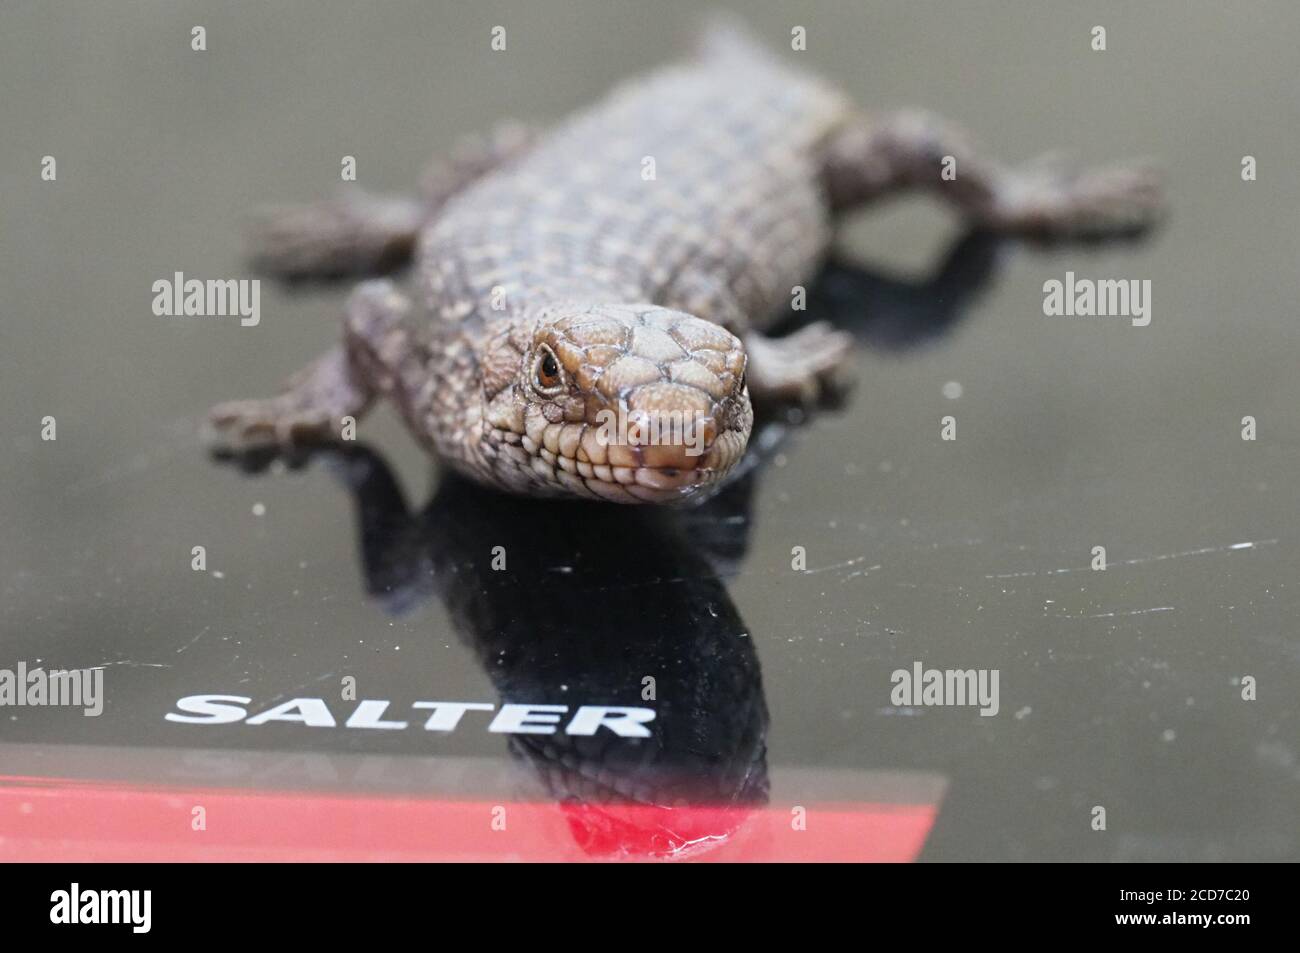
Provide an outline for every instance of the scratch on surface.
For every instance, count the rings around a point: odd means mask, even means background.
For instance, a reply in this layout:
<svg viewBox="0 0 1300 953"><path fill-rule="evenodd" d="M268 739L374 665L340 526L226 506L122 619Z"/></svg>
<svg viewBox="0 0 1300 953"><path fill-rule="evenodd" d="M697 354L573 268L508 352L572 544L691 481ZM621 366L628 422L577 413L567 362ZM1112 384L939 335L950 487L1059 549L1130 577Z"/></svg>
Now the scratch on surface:
<svg viewBox="0 0 1300 953"><path fill-rule="evenodd" d="M732 571L684 576L667 576L593 587L588 591L597 592L608 592L622 590L631 590L655 586L676 585L698 581L710 580L724 582L732 580L761 577L767 577L783 574L783 570L762 569ZM800 571L799 575L808 575L849 568L860 565L868 557L862 556L847 561ZM876 564L855 571L845 576L842 582L881 569L884 564Z"/></svg>
<svg viewBox="0 0 1300 953"><path fill-rule="evenodd" d="M730 835L704 835L694 839L683 838L680 842L674 839L682 836L669 829L663 828L669 836L669 853L675 859L699 853L703 850L728 841Z"/></svg>
<svg viewBox="0 0 1300 953"><path fill-rule="evenodd" d="M1091 619L1141 615L1150 613L1174 611L1175 607L1157 607L1125 611L1115 611L1096 614L1083 615L1057 614L1055 618L1070 619Z"/></svg>
<svg viewBox="0 0 1300 953"><path fill-rule="evenodd" d="M181 654L198 641L211 630L211 626L207 625L192 639L185 645L176 650L176 654Z"/></svg>
<svg viewBox="0 0 1300 953"><path fill-rule="evenodd" d="M821 567L805 569L804 574L810 575L840 569L850 568L860 564L865 561L866 556L862 556L839 563ZM878 566L870 568L880 568Z"/></svg>
<svg viewBox="0 0 1300 953"><path fill-rule="evenodd" d="M329 671L315 678L301 683L286 691L278 693L271 697L270 701L276 704L295 695L301 690L315 685L335 677L335 671Z"/></svg>
<svg viewBox="0 0 1300 953"><path fill-rule="evenodd" d="M1221 546L1207 547L1161 555L1138 557L1132 559L1110 562L1110 567L1136 565L1186 557L1252 549L1278 543L1278 538L1263 540L1242 542ZM1084 567L1070 567L1039 571L1027 571L998 574L985 574L984 579L1005 579L1093 571L1089 565Z"/></svg>
<svg viewBox="0 0 1300 953"><path fill-rule="evenodd" d="M864 576L871 572L882 568L882 564L875 564L875 565L858 570L847 575L841 579L841 584L855 578Z"/></svg>
<svg viewBox="0 0 1300 953"><path fill-rule="evenodd" d="M103 662L95 665L89 666L90 669L102 669L111 666L143 667L162 668L169 668L173 666L165 663L152 663L138 662L131 660L119 660L117 661Z"/></svg>

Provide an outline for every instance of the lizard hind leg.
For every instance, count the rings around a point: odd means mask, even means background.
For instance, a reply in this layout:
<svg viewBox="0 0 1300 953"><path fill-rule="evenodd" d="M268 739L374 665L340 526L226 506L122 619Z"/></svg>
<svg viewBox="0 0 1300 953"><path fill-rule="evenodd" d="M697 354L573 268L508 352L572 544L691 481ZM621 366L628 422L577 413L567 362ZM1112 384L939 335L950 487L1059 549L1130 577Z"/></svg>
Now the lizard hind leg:
<svg viewBox="0 0 1300 953"><path fill-rule="evenodd" d="M322 279L383 274L405 265L412 259L420 230L437 216L447 202L479 179L527 152L540 135L535 128L512 122L501 122L487 134L461 137L448 157L433 162L422 176L418 195L383 198L354 189L332 200L263 209L253 217L250 237L254 265L264 272L287 280Z"/></svg>
<svg viewBox="0 0 1300 953"><path fill-rule="evenodd" d="M322 443L345 438L348 418L355 422L368 410L376 397L390 390L394 345L400 344L400 319L409 304L388 281L370 281L359 286L350 299L344 327L344 341L292 376L277 397L232 401L216 405L208 416L215 447L235 452L269 448L288 449L298 445Z"/></svg>
<svg viewBox="0 0 1300 953"><path fill-rule="evenodd" d="M405 264L413 254L416 238L427 213L423 204L414 198L392 198L375 196L353 191L333 199L301 205L276 206L260 210L252 220L250 239L253 265L262 272L288 280L337 278L352 275L383 273Z"/></svg>
<svg viewBox="0 0 1300 953"><path fill-rule="evenodd" d="M1148 161L1137 161L1094 170L1073 170L1062 162L1041 160L1007 170L971 146L963 131L930 113L910 109L869 120L852 121L828 140L822 158L823 179L833 208L840 212L901 190L923 189L945 200L976 224L999 232L1029 234L1049 238L1080 239L1136 234L1155 224L1163 213L1164 203L1158 169Z"/></svg>

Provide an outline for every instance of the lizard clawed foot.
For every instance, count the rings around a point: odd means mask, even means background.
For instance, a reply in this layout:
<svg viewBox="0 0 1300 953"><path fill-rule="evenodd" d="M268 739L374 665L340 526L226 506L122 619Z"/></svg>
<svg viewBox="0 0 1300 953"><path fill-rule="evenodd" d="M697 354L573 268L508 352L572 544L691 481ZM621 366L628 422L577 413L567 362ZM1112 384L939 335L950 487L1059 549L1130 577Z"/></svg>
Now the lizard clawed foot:
<svg viewBox="0 0 1300 953"><path fill-rule="evenodd" d="M214 407L209 415L212 445L237 452L268 447L288 449L308 444L324 442L338 436L342 424L315 408L300 405L290 393L275 398L224 402Z"/></svg>
<svg viewBox="0 0 1300 953"><path fill-rule="evenodd" d="M746 336L745 345L748 356L747 377L751 397L756 400L790 400L810 404L832 394L840 385L839 377L852 361L853 338L848 332L834 329L828 322L821 321L809 325L783 338L770 338L754 333Z"/></svg>
<svg viewBox="0 0 1300 953"><path fill-rule="evenodd" d="M1165 209L1160 169L1149 160L1118 164L1089 171L1070 171L1058 156L1054 155L1031 163L1008 177L987 224L994 228L1040 235L1047 238L1084 239L1137 234L1157 224Z"/></svg>
<svg viewBox="0 0 1300 953"><path fill-rule="evenodd" d="M353 373L344 350L340 345L292 377L280 395L266 399L242 400L219 404L209 413L210 445L235 453L270 447L285 450L344 438L344 417L358 418L368 405L372 395Z"/></svg>

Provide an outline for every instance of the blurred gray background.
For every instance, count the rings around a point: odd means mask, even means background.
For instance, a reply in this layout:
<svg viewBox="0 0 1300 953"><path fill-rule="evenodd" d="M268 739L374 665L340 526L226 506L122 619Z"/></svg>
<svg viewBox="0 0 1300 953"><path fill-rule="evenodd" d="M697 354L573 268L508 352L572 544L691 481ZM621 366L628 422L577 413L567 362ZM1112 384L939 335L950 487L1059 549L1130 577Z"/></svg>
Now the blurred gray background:
<svg viewBox="0 0 1300 953"><path fill-rule="evenodd" d="M991 288L945 338L906 354L863 352L850 405L803 428L758 485L752 552L728 589L757 644L771 715L772 764L935 771L949 777L949 794L924 856L936 859L1253 859L1300 858L1300 649L1297 642L1297 291L1300 8L1288 3L1170 2L1143 4L747 3L744 16L788 58L831 79L867 108L928 107L964 124L986 151L1012 162L1063 147L1087 163L1149 154L1165 163L1172 218L1138 246L1012 250ZM258 328L231 318L160 319L150 309L155 279L252 277L243 258L242 215L262 202L318 198L338 188L340 156L355 154L363 187L404 191L431 155L502 117L558 118L596 98L614 82L684 52L698 20L693 3L548 3L7 3L0 15L0 430L0 664L105 665L111 705L104 718L50 721L0 712L0 739L183 745L196 737L160 721L177 696L207 690L279 697L357 663L391 696L493 698L488 678L452 635L438 603L392 620L362 593L349 501L318 470L253 480L211 464L198 442L196 424L215 401L264 393L335 338L346 285L293 294L264 281ZM849 222L839 247L845 255L922 277L961 229L947 211L918 197ZM889 671L912 664L1001 669L1001 713L889 708ZM1045 318L1041 284L1064 274L1152 280L1153 321L1144 329L1117 318ZM432 485L428 465L386 409L365 430L420 501ZM255 733L223 735L227 745L403 746L421 738ZM500 739L472 731L438 740L438 753L503 754ZM190 571L190 546L202 543L220 577ZM791 546L805 545L814 575L789 571ZM1106 545L1111 569L1088 572L1092 546ZM489 29L507 26L508 53L489 52ZM1091 805L1107 806L1109 831L1089 831ZM958 417L957 442L937 439L942 415ZM808 52L788 50L793 24L808 28ZM1242 702L1237 679L1257 677L1259 700ZM1108 28L1108 51L1089 50L1092 25ZM38 439L43 416L58 418L58 442ZM207 53L189 50L194 24L207 27ZM1258 182L1240 180L1245 154L1258 157ZM1257 417L1259 440L1241 440L1240 419ZM38 175L45 154L58 159L56 183Z"/></svg>

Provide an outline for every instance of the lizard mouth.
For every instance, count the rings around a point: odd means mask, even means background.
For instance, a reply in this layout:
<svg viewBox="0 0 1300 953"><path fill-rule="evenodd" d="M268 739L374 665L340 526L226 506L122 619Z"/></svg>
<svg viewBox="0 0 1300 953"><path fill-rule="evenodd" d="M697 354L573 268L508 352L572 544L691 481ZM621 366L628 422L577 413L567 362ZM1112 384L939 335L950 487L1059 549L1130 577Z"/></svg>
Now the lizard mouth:
<svg viewBox="0 0 1300 953"><path fill-rule="evenodd" d="M540 448L538 462L552 468L552 478L583 495L621 503L662 503L680 501L721 480L740 458L747 442L747 434L742 431L730 430L717 435L707 450L694 458L677 454L680 459L660 462L645 459L635 451L648 448L627 448L629 455L611 455L603 465L573 456L556 455Z"/></svg>
<svg viewBox="0 0 1300 953"><path fill-rule="evenodd" d="M520 478L526 477L534 493L540 489L548 495L567 494L621 503L668 503L680 501L720 481L744 455L753 414L743 391L736 399L699 403L698 412L683 414L679 405L629 411L622 402L612 410L605 401L570 407L571 419L549 419L560 416L550 406L534 404L524 410L521 431L499 433L501 456L511 458Z"/></svg>

